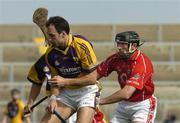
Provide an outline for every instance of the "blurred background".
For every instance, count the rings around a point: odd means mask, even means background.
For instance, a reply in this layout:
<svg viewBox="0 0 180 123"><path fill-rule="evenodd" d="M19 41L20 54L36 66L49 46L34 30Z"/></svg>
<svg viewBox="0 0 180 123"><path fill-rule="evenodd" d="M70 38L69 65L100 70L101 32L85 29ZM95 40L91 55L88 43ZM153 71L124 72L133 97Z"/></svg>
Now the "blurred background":
<svg viewBox="0 0 180 123"><path fill-rule="evenodd" d="M42 33L32 21L32 15L35 9L39 7L46 7L49 11L49 16L59 15L65 18L69 21L71 28L71 32L74 34L80 34L92 41L98 60L101 61L114 51L114 40L115 34L122 31L133 30L138 32L139 34L146 42L141 48L142 51L150 57L153 61L155 72L154 78L155 82L155 95L158 99L158 107L156 121L158 123L162 123L169 115L174 114L179 122L180 120L180 51L180 0L0 0L0 96L0 120L1 122L3 109L7 104L10 99L10 90L13 88L17 88L21 90L21 96L25 103L29 92L31 84L27 81L26 77L31 66L40 56L43 52L45 48L43 43L44 39ZM105 79L101 80L103 84L103 89L102 96L106 96L112 93L119 88L116 75L114 72L111 76ZM38 123L44 112L45 102L34 110L32 117L33 123ZM102 106L101 108L106 115L106 120L110 119L117 104ZM40 99L45 93L45 89L43 88L39 97Z"/></svg>

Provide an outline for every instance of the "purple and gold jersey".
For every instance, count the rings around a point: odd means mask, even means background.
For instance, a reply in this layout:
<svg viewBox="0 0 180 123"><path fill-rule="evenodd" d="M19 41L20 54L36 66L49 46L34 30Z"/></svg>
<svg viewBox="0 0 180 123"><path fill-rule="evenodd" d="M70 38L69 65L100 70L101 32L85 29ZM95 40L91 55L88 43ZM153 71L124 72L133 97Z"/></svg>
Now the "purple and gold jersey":
<svg viewBox="0 0 180 123"><path fill-rule="evenodd" d="M84 75L92 71L95 66L97 62L97 61L92 45L83 37L79 35L72 36L70 33L69 38L68 47L63 51L57 48L52 47L48 48L48 49L44 55L32 66L27 78L32 82L36 84L42 85L43 81L44 82L46 75L45 77L44 69L47 65L50 69L52 76L57 75L59 75L66 78L70 78L79 77Z"/></svg>
<svg viewBox="0 0 180 123"><path fill-rule="evenodd" d="M7 123L23 123L23 118L24 106L25 106L23 101L19 99L14 102L14 101L9 102L5 109L4 110L4 114L8 116L9 119L10 117L10 121Z"/></svg>

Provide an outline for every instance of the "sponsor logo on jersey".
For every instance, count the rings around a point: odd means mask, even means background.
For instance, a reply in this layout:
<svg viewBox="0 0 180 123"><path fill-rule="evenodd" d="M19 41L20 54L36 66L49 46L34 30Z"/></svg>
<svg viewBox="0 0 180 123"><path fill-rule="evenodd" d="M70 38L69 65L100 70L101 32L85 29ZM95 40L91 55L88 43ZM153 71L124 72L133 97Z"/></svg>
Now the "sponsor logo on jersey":
<svg viewBox="0 0 180 123"><path fill-rule="evenodd" d="M81 73L81 67L74 67L68 68L62 67L57 69L61 72L60 73L66 76L67 75L68 76L69 75L73 75Z"/></svg>
<svg viewBox="0 0 180 123"><path fill-rule="evenodd" d="M141 77L140 76L139 74L135 74L133 78L136 80L137 80Z"/></svg>

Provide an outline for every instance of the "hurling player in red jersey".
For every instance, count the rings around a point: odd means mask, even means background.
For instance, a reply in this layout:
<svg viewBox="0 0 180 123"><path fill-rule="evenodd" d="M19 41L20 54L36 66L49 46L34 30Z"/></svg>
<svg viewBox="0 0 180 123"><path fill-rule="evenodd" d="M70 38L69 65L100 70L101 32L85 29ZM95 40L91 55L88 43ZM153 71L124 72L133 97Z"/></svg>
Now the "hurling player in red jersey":
<svg viewBox="0 0 180 123"><path fill-rule="evenodd" d="M118 103L116 110L110 122L113 123L153 123L155 118L157 105L157 98L153 95L154 91L153 76L154 72L152 63L150 59L137 48L141 45L139 35L134 31L127 31L125 32L121 32L116 35L115 40L118 51L109 57L97 66L96 70L89 74L85 76L78 78L69 79L58 76L56 79L52 80L52 83L56 85L63 86L73 85L81 83L87 84L92 83L99 79L103 77L107 77L111 72L116 71L118 75L118 81L120 85L120 89L115 92L111 95L104 98L100 99L100 105L110 104L114 103Z"/></svg>

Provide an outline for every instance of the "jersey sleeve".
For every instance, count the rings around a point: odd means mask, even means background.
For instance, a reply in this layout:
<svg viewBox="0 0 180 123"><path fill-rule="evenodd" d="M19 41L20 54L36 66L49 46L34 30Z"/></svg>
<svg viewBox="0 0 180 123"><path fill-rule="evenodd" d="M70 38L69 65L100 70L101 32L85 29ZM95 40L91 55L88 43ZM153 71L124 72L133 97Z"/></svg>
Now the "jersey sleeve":
<svg viewBox="0 0 180 123"><path fill-rule="evenodd" d="M38 85L42 85L42 83L43 83L45 79L45 75L43 69L46 65L45 58L44 54L43 56L41 56L39 60L32 66L27 77L28 80L33 83Z"/></svg>
<svg viewBox="0 0 180 123"><path fill-rule="evenodd" d="M108 57L106 60L102 61L97 67L97 70L98 74L105 77L109 75L113 70L113 61L111 57L112 56Z"/></svg>
<svg viewBox="0 0 180 123"><path fill-rule="evenodd" d="M79 50L80 59L82 66L83 71L90 72L94 67L95 69L95 67L97 63L97 59L95 54L93 48L89 42L82 42L84 43L80 43L79 45L80 49L79 47L80 52Z"/></svg>

